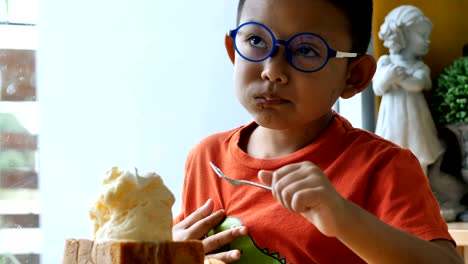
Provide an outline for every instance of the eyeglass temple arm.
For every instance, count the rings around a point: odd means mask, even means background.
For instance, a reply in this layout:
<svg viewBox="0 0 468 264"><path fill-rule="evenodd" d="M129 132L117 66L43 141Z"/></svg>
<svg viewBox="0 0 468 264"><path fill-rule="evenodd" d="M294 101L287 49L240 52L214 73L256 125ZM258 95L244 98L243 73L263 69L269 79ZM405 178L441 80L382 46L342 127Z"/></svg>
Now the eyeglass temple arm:
<svg viewBox="0 0 468 264"><path fill-rule="evenodd" d="M359 55L356 53L352 53L346 52L336 51L336 53L335 57L338 58L349 58L356 57Z"/></svg>
<svg viewBox="0 0 468 264"><path fill-rule="evenodd" d="M234 39L234 37L236 34L236 30L235 29L233 30L229 30L227 33L227 35Z"/></svg>

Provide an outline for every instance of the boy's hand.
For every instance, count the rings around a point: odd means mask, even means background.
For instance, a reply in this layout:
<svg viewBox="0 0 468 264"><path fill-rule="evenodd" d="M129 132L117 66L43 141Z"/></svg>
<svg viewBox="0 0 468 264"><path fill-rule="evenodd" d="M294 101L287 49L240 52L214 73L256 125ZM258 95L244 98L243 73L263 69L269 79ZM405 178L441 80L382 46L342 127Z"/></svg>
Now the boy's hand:
<svg viewBox="0 0 468 264"><path fill-rule="evenodd" d="M204 258L217 259L229 263L238 260L241 255L239 250L232 250L224 252L218 252L211 254L210 253L215 251L239 237L247 235L247 228L243 226L238 227L218 233L212 236L206 237L206 234L224 219L225 213L223 209L213 212L214 207L211 198L205 204L173 227L173 241L182 241L192 239L202 240L206 256Z"/></svg>
<svg viewBox="0 0 468 264"><path fill-rule="evenodd" d="M327 177L319 167L310 162L306 161L301 163L289 164L275 171L269 171L263 170L259 171L258 176L261 181L271 186L273 195L285 208L302 215L315 225L318 230L327 236L336 236L340 219L345 219L342 215L345 210L347 202L341 195L339 195Z"/></svg>

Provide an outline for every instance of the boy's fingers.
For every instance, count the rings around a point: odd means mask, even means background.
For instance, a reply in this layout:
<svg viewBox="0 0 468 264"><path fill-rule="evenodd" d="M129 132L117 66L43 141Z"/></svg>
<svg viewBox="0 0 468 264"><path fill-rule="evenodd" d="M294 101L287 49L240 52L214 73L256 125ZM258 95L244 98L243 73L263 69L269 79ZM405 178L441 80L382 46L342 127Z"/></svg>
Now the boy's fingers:
<svg viewBox="0 0 468 264"><path fill-rule="evenodd" d="M204 246L205 252L206 253L214 251L229 243L239 237L244 236L248 234L247 228L244 226L238 226L240 227L235 227L221 232L206 238L202 241Z"/></svg>
<svg viewBox="0 0 468 264"><path fill-rule="evenodd" d="M225 211L221 209L208 216L194 224L189 228L190 234L190 238L193 239L200 239L204 236L224 219L225 215Z"/></svg>
<svg viewBox="0 0 468 264"><path fill-rule="evenodd" d="M269 186L271 186L273 174L273 171L264 170L260 170L258 173L258 177L260 180L261 181Z"/></svg>
<svg viewBox="0 0 468 264"><path fill-rule="evenodd" d="M307 163L305 162L298 162L300 163L295 163L286 165L278 169L274 172L275 176L280 178L290 173L299 169L304 165Z"/></svg>
<svg viewBox="0 0 468 264"><path fill-rule="evenodd" d="M211 199L208 199L205 203L204 205L203 205L191 214L175 226L179 227L183 229L187 229L188 228L202 219L206 217L212 213L214 207L213 203Z"/></svg>
<svg viewBox="0 0 468 264"><path fill-rule="evenodd" d="M223 261L225 263L230 263L239 260L241 254L239 250L231 250L229 251L213 254L208 255L204 258L207 259L215 259ZM205 260L205 264L211 262L207 262L207 260Z"/></svg>

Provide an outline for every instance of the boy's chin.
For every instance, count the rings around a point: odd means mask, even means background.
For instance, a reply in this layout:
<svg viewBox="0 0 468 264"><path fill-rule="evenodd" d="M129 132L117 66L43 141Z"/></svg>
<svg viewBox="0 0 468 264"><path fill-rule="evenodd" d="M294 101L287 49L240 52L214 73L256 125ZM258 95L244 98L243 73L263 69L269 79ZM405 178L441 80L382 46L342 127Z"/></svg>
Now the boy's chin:
<svg viewBox="0 0 468 264"><path fill-rule="evenodd" d="M294 126L294 123L289 120L280 118L278 116L274 116L268 115L270 116L260 115L256 115L258 116L253 116L255 121L259 126L270 129L279 130L283 130L291 128L291 126Z"/></svg>
<svg viewBox="0 0 468 264"><path fill-rule="evenodd" d="M292 119L290 115L282 115L277 112L268 112L262 111L258 112L250 113L254 120L259 126L270 129L278 130L282 130L309 129L312 127L325 127L329 125L330 121L333 117L333 113L330 108L330 111L314 119L308 121L303 119Z"/></svg>

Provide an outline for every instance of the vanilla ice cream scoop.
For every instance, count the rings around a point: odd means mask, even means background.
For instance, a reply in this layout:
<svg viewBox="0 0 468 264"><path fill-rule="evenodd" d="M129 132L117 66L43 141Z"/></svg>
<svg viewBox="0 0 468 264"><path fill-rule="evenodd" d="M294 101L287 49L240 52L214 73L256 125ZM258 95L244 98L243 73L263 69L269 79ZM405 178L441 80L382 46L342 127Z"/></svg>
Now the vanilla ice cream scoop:
<svg viewBox="0 0 468 264"><path fill-rule="evenodd" d="M95 240L126 240L149 241L168 241L172 240L172 227L173 223L172 214L172 209L175 199L170 190L165 186L161 177L154 173L149 173L143 176L139 176L137 172L134 173L121 171L115 166L108 174L103 184L103 192L90 210L90 217L94 222L94 236Z"/></svg>

